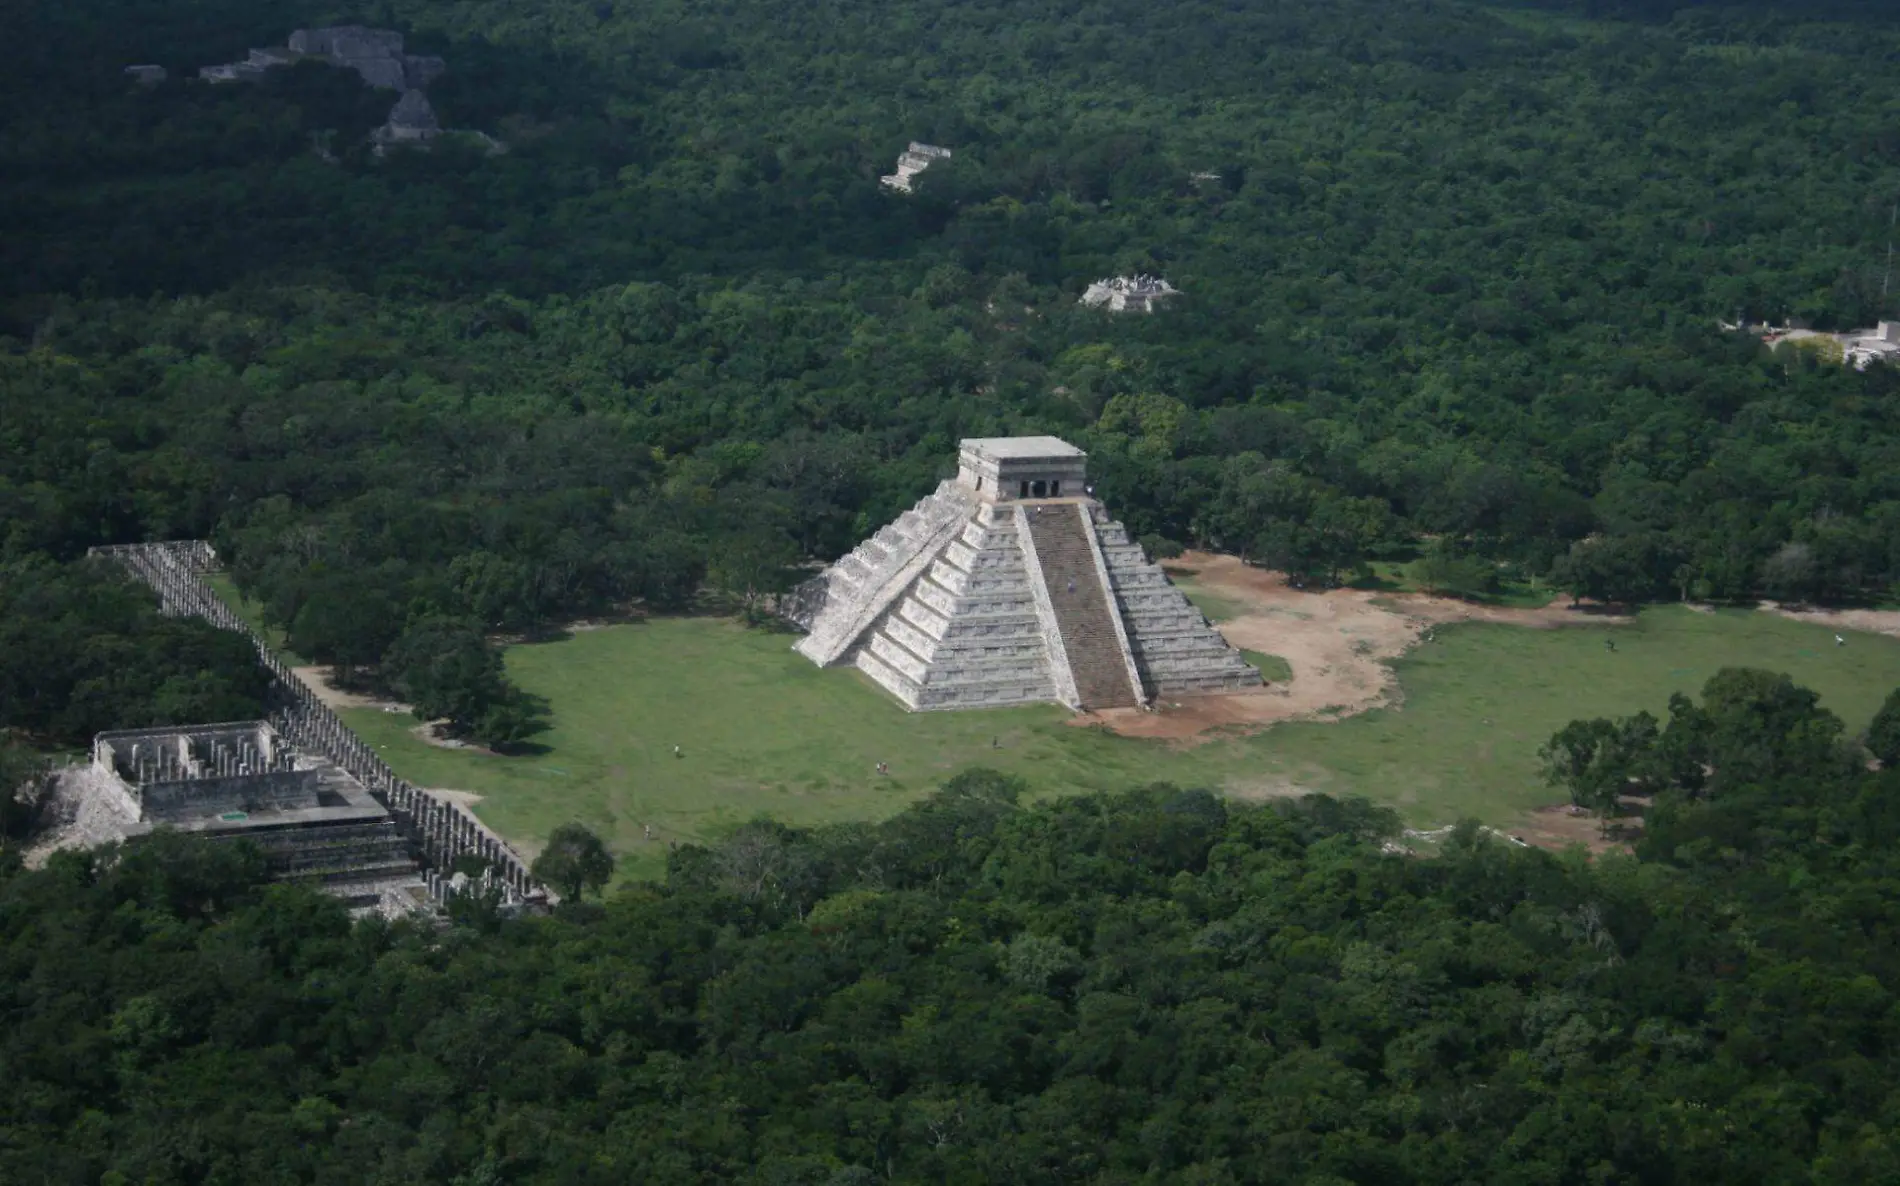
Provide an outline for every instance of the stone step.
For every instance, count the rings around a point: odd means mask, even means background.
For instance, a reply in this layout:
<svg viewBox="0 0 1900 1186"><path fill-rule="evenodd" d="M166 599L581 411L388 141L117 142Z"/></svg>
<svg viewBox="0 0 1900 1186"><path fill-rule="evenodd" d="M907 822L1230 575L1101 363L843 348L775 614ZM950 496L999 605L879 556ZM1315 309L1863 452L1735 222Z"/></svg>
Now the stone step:
<svg viewBox="0 0 1900 1186"><path fill-rule="evenodd" d="M1259 687L1265 680L1187 599L1136 546L1104 543L1104 555L1133 658L1146 684L1162 695ZM1112 537L1121 525L1109 523L1099 530Z"/></svg>
<svg viewBox="0 0 1900 1186"><path fill-rule="evenodd" d="M956 619L968 616L993 615L1011 616L1034 612L1034 602L1030 591L1026 588L1021 591L1009 590L987 595L981 598L962 598L929 580L919 582L911 593L912 597L927 607L946 617Z"/></svg>
<svg viewBox="0 0 1900 1186"><path fill-rule="evenodd" d="M1184 696L1245 691L1259 685L1241 680L1170 680L1164 679L1156 682L1154 686L1157 699L1175 696Z"/></svg>
<svg viewBox="0 0 1900 1186"><path fill-rule="evenodd" d="M921 687L972 681L1020 682L1025 679L1039 679L1047 663L1044 648L1039 636L945 644L934 642L895 620L888 620L868 644L868 652Z"/></svg>
<svg viewBox="0 0 1900 1186"><path fill-rule="evenodd" d="M1040 636L1040 625L1031 605L1017 611L987 613L974 611L945 614L912 596L902 601L891 619L901 620L929 637L942 641L1025 635Z"/></svg>
<svg viewBox="0 0 1900 1186"><path fill-rule="evenodd" d="M1234 651L1218 638L1211 638L1202 632L1144 636L1130 644L1137 657L1166 658L1203 654L1219 656L1233 655Z"/></svg>
<svg viewBox="0 0 1900 1186"><path fill-rule="evenodd" d="M1046 673L1046 665L1038 668L1034 676L969 679L923 686L885 663L867 649L856 657L857 665L868 676L914 711L1045 703L1056 698Z"/></svg>
<svg viewBox="0 0 1900 1186"><path fill-rule="evenodd" d="M1131 687L1112 616L1116 612L1108 589L1104 589L1087 533L1091 528L1083 512L1072 504L1052 504L1037 508L1027 522L1082 709L1139 706L1140 692Z"/></svg>

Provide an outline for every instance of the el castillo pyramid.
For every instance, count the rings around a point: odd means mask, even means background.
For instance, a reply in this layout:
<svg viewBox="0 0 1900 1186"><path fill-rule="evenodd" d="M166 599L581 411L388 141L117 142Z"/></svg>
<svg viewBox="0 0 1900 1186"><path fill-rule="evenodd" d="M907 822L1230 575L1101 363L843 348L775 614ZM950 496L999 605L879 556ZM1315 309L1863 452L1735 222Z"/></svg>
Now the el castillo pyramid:
<svg viewBox="0 0 1900 1186"><path fill-rule="evenodd" d="M808 632L795 649L821 666L855 665L913 710L981 707L1055 701L1080 711L1145 706L1156 697L1258 687L1262 678L1148 558L1089 491L1083 451L1053 436L965 439L961 444L958 475L786 599L785 615Z"/></svg>

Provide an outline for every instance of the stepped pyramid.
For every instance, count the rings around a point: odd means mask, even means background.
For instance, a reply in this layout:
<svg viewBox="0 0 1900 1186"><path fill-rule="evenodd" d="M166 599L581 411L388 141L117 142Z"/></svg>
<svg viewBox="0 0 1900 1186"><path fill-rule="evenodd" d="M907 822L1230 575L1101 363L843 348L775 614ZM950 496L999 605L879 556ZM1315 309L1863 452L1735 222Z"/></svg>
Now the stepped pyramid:
<svg viewBox="0 0 1900 1186"><path fill-rule="evenodd" d="M794 648L821 666L856 665L915 711L1056 701L1078 710L1145 706L1153 697L1258 687L1262 680L1088 492L1084 452L1052 436L968 439L960 445L959 474L788 598L784 614L809 633Z"/></svg>

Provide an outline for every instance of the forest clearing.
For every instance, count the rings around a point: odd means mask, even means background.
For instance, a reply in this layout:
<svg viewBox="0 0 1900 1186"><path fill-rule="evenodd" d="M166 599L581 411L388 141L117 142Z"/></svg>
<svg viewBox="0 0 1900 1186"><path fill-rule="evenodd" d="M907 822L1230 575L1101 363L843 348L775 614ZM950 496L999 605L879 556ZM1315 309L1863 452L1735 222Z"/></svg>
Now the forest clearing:
<svg viewBox="0 0 1900 1186"><path fill-rule="evenodd" d="M575 818L597 830L620 857L622 878L660 875L669 843L701 842L763 814L796 826L888 818L959 770L983 765L1021 776L1046 797L1165 781L1251 800L1312 791L1364 796L1397 808L1412 828L1438 828L1465 816L1554 845L1579 837L1537 810L1563 799L1538 778L1536 748L1571 719L1643 708L1661 714L1671 693L1692 694L1722 666L1752 665L1790 673L1856 730L1865 726L1900 670L1900 639L1863 631L1837 647L1833 627L1764 612L1660 606L1631 617L1594 618L1559 604L1539 610L1490 607L1423 595L1290 590L1278 576L1225 557L1192 553L1178 561L1183 587L1239 646L1285 658L1295 677L1256 695L1210 697L1129 721L1075 717L1058 706L909 714L854 669L817 670L790 649L797 635L751 630L728 618L667 616L573 632L556 641L510 646L505 655L510 678L552 704L553 725L530 753L503 758L428 744L410 717L342 697L334 705L400 774L420 784L467 793L483 821L531 853L557 825Z"/></svg>
<svg viewBox="0 0 1900 1186"><path fill-rule="evenodd" d="M866 1186L1355 1183L1900 1183L1900 93L1896 0L1086 0L1049 4L413 0L363 7L25 0L0 95L0 1031L0 1183Z"/></svg>

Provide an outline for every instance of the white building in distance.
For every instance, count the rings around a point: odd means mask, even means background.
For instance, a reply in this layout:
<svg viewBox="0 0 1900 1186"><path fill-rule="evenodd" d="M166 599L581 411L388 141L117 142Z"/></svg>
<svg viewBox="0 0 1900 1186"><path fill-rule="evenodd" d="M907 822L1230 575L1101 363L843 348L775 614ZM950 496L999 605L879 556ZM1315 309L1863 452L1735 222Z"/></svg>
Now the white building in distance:
<svg viewBox="0 0 1900 1186"><path fill-rule="evenodd" d="M1845 333L1831 333L1790 326L1774 326L1766 323L1748 325L1717 322L1722 329L1732 332L1749 332L1771 347L1784 343L1796 344L1807 343L1809 349L1820 347L1825 356L1861 371L1877 360L1888 365L1900 365L1900 321L1880 321L1874 328L1856 330Z"/></svg>
<svg viewBox="0 0 1900 1186"><path fill-rule="evenodd" d="M1880 361L1893 365L1900 362L1900 322L1882 321L1871 331L1863 330L1841 336L1844 349L1844 361L1859 370L1864 370L1873 361Z"/></svg>
<svg viewBox="0 0 1900 1186"><path fill-rule="evenodd" d="M1181 292L1165 280L1144 274L1131 277L1118 277L1101 280L1091 284L1079 301L1085 306L1105 308L1112 312L1138 311L1151 313L1160 302Z"/></svg>
<svg viewBox="0 0 1900 1186"><path fill-rule="evenodd" d="M906 193L913 192L913 179L936 160L950 158L953 154L949 149L913 141L908 148L898 159L895 174L880 176L880 183L886 187Z"/></svg>

